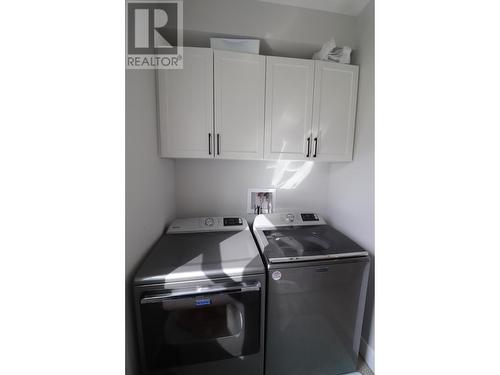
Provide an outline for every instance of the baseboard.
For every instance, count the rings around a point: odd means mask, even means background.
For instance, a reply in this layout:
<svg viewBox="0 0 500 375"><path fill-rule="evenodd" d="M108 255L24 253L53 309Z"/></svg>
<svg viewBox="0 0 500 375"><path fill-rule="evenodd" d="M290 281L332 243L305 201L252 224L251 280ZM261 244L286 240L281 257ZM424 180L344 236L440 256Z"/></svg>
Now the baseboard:
<svg viewBox="0 0 500 375"><path fill-rule="evenodd" d="M361 355L364 359L366 363L370 368L373 372L375 372L374 359L375 355L374 354L374 349L367 344L363 337L361 337L360 348L360 353Z"/></svg>

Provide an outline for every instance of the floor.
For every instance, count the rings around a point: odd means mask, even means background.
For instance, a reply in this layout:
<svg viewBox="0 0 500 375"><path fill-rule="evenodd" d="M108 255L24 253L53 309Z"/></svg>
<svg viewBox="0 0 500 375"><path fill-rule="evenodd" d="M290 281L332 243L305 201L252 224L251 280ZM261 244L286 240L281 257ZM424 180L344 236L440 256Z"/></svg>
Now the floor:
<svg viewBox="0 0 500 375"><path fill-rule="evenodd" d="M374 372L370 369L361 356L359 356L358 363L358 367L357 371L358 371L363 375L374 375Z"/></svg>

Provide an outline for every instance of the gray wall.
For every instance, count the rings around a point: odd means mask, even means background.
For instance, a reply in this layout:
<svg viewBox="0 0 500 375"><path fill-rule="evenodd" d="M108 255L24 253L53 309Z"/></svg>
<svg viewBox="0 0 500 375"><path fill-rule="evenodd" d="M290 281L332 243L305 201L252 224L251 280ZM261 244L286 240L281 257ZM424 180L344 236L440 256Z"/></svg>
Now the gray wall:
<svg viewBox="0 0 500 375"><path fill-rule="evenodd" d="M374 2L371 1L357 19L357 32L359 49L355 63L360 65L358 100L354 154L354 161L347 163L336 163L331 165L330 174L330 182L328 219L335 226L351 237L370 252L374 261L375 250L374 233ZM369 347L362 347L362 352L368 363L373 365L374 341L374 274L372 271L369 286L363 331L363 339Z"/></svg>
<svg viewBox="0 0 500 375"><path fill-rule="evenodd" d="M308 58L334 35L338 45L347 45L354 46L356 40L355 35L356 17L295 7L266 3L254 0L184 0L184 44L188 46L209 47L209 36L249 37L261 39L261 54L304 58Z"/></svg>
<svg viewBox="0 0 500 375"><path fill-rule="evenodd" d="M276 212L291 209L313 210L322 214L326 213L326 204L328 196L329 170L329 163L270 161L192 160L176 160L175 165L176 183L176 212L179 217L184 217L210 215L246 215L247 199L247 188L277 188ZM252 222L253 216L248 214L247 219Z"/></svg>
<svg viewBox="0 0 500 375"><path fill-rule="evenodd" d="M174 193L174 160L159 159L157 152L155 81L154 71L128 71L126 73L126 289L126 373L131 375L137 373L136 368L135 327L133 321L133 315L131 299L130 281L134 271L153 243L157 240L167 223L175 216Z"/></svg>

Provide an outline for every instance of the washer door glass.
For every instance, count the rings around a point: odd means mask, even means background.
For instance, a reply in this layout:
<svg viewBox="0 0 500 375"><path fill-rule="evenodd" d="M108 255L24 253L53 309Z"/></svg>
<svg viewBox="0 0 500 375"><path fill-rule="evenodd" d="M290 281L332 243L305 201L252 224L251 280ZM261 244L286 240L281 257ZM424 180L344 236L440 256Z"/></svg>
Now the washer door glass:
<svg viewBox="0 0 500 375"><path fill-rule="evenodd" d="M188 295L180 297L170 296L164 298L159 295L149 294L142 297L141 301L152 301L147 303L141 303L141 311L142 333L146 364L148 370L156 370L230 358L251 354L259 351L260 329L260 289L250 291L235 291Z"/></svg>

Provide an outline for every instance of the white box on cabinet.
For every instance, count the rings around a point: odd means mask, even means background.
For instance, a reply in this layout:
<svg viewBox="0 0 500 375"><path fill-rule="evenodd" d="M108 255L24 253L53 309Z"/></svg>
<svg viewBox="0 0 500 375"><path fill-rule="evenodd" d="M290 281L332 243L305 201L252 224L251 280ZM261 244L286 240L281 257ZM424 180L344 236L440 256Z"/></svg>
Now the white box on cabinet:
<svg viewBox="0 0 500 375"><path fill-rule="evenodd" d="M216 50L226 50L236 52L246 53L259 54L260 48L260 39L250 39L218 38L210 38L210 47Z"/></svg>

